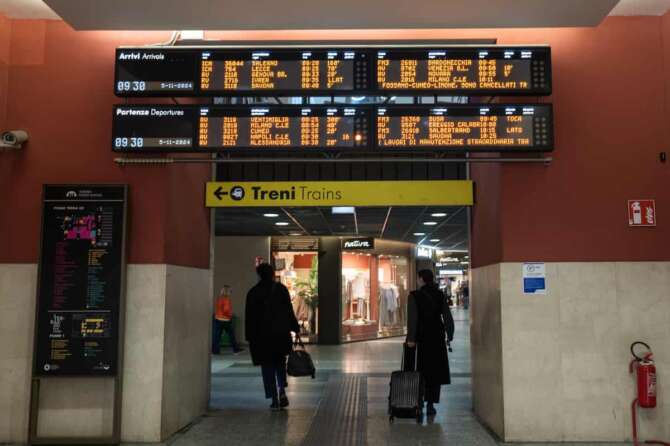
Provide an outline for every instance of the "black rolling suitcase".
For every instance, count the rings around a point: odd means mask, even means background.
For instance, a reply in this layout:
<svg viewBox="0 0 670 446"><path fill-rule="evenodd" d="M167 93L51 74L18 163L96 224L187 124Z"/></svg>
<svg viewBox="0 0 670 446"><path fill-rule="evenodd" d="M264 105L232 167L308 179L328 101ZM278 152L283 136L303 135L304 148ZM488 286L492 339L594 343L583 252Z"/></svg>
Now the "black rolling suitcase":
<svg viewBox="0 0 670 446"><path fill-rule="evenodd" d="M420 372L416 371L418 362L417 348L410 349L405 345L403 351L403 357L401 371L394 371L391 376L389 402L389 419L391 423L396 418L415 418L417 423L421 423L423 419L423 399L424 385L423 378ZM414 356L414 368L408 371L405 366L412 363L407 356Z"/></svg>

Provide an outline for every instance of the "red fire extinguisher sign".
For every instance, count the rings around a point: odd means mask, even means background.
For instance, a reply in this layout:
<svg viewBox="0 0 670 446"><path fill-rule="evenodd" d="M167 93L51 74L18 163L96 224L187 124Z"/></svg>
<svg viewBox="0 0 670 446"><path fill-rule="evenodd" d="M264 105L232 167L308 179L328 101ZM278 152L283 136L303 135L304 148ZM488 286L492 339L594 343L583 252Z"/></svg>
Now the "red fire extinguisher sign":
<svg viewBox="0 0 670 446"><path fill-rule="evenodd" d="M629 226L634 227L651 227L656 226L656 217L655 200L649 199L642 200L628 200L628 214Z"/></svg>

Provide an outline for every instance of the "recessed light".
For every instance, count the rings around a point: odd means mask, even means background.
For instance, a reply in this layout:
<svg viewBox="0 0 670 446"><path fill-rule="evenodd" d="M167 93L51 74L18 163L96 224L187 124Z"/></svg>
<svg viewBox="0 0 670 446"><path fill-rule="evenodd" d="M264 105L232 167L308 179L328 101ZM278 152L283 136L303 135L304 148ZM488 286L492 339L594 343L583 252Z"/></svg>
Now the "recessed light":
<svg viewBox="0 0 670 446"><path fill-rule="evenodd" d="M276 222L275 225L280 226L287 226L290 224L287 222Z"/></svg>
<svg viewBox="0 0 670 446"><path fill-rule="evenodd" d="M275 218L279 217L279 214L273 213L266 213L262 216L269 218Z"/></svg>
<svg viewBox="0 0 670 446"><path fill-rule="evenodd" d="M416 232L412 235L417 236L425 236L425 233L420 232Z"/></svg>
<svg viewBox="0 0 670 446"><path fill-rule="evenodd" d="M340 215L355 214L355 207L332 207L331 212L336 215L338 214Z"/></svg>
<svg viewBox="0 0 670 446"><path fill-rule="evenodd" d="M445 213L434 213L430 215L433 217L438 217L440 218L445 217L448 215Z"/></svg>
<svg viewBox="0 0 670 446"><path fill-rule="evenodd" d="M441 242L440 241L440 239L431 239L430 242L435 243Z"/></svg>
<svg viewBox="0 0 670 446"><path fill-rule="evenodd" d="M299 233L291 233L288 235L293 236L300 236L303 234ZM301 256L303 255L301 254L300 254Z"/></svg>
<svg viewBox="0 0 670 446"><path fill-rule="evenodd" d="M438 224L437 222L431 221L427 221L423 223L424 225L429 226L434 226Z"/></svg>

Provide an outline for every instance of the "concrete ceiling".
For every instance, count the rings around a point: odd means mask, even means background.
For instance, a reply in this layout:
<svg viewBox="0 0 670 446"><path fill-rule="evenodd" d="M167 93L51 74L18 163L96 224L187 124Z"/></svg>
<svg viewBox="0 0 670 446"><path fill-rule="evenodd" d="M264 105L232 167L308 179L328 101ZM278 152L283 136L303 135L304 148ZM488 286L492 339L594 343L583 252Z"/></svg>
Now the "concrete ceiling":
<svg viewBox="0 0 670 446"><path fill-rule="evenodd" d="M306 0L287 0L283 3L266 0L256 0L255 15L248 15L249 1L243 0L59 0L0 0L0 12L12 18L36 18L57 19L61 16L78 29L225 29L334 28L430 28L532 26L563 26L596 25L605 15L664 15L670 8L670 0L622 0L615 6L617 0L420 0L421 8L416 3L397 0L394 8L389 8L389 0L342 0L331 4L331 10L326 2L314 2ZM385 15L375 14L377 10L386 11ZM50 4L60 15L56 14L46 3ZM355 15L350 14L351 9L357 11Z"/></svg>
<svg viewBox="0 0 670 446"><path fill-rule="evenodd" d="M574 26L595 26L610 13L618 0L364 0L314 1L310 0L50 0L44 0L56 13L76 29L176 30L191 29L243 30L252 29L352 29L539 27ZM10 17L24 17L40 13L51 18L53 13L41 7L39 0L0 0L0 11L4 10Z"/></svg>

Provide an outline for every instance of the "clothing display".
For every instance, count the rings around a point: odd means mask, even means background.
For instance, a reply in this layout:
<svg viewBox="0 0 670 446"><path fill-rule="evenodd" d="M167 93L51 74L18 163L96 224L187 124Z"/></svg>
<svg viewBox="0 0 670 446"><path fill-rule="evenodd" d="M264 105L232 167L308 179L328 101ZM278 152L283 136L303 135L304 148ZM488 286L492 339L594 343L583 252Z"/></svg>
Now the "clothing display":
<svg viewBox="0 0 670 446"><path fill-rule="evenodd" d="M379 318L380 326L396 325L399 321L398 315L397 313L400 307L399 293L399 289L395 284L385 283L381 283L379 287Z"/></svg>
<svg viewBox="0 0 670 446"><path fill-rule="evenodd" d="M301 328L301 338L306 342L316 342L317 329L316 324L316 315L317 309L314 302L317 302L318 287L315 279L316 275L315 270L318 266L314 259L319 255L315 252L303 252L284 251L273 253L273 262L276 267L276 279L288 289L293 310Z"/></svg>

